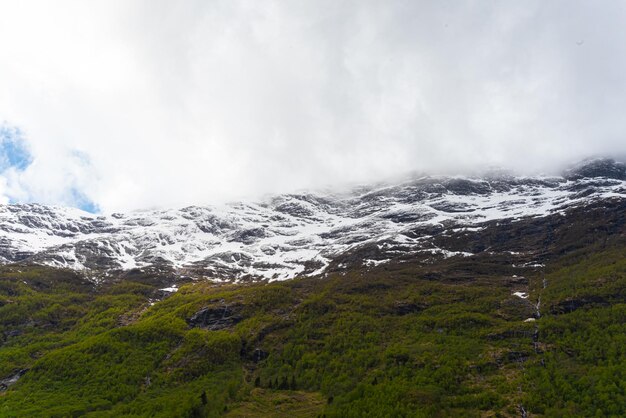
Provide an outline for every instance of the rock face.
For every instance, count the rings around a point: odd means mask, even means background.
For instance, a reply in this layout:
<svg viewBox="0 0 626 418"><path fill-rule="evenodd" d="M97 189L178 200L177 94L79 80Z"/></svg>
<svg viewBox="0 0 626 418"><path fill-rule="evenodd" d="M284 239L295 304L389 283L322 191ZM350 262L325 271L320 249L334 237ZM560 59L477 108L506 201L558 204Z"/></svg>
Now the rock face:
<svg viewBox="0 0 626 418"><path fill-rule="evenodd" d="M190 326L202 328L210 330L221 330L231 328L243 319L238 313L238 307L226 305L223 301L219 307L205 307L193 315L188 321Z"/></svg>
<svg viewBox="0 0 626 418"><path fill-rule="evenodd" d="M12 375L4 379L0 379L0 392L6 391L9 387L17 382L28 370L29 369L21 369L16 372Z"/></svg>
<svg viewBox="0 0 626 418"><path fill-rule="evenodd" d="M569 313L588 305L601 306L609 306L610 302L602 297L596 296L590 296L584 298L574 299L570 299L562 302L557 305L551 307L550 313L554 315Z"/></svg>
<svg viewBox="0 0 626 418"><path fill-rule="evenodd" d="M524 223L526 234L545 240L545 226L537 220L587 207L613 207L626 200L626 164L599 158L581 164L556 177L517 177L497 173L482 177L418 177L401 183L362 187L341 193L303 193L276 196L261 202L237 203L215 206L94 215L74 209L29 204L0 206L0 263L22 262L42 264L79 270L92 277L110 270L131 271L138 269L153 269L173 274L227 280L261 279L282 280L301 275L313 275L340 269L345 263L375 266L404 257L467 257L486 252L502 251L517 252L524 251L523 245L512 247L518 232L516 225ZM489 225L500 225L497 234Z"/></svg>
<svg viewBox="0 0 626 418"><path fill-rule="evenodd" d="M253 351L252 356L252 362L257 363L265 359L269 356L269 353L259 348L257 348Z"/></svg>
<svg viewBox="0 0 626 418"><path fill-rule="evenodd" d="M601 177L603 178L619 180L626 180L626 164L609 159L596 159L594 160L586 161L566 171L565 176L568 179L595 178Z"/></svg>

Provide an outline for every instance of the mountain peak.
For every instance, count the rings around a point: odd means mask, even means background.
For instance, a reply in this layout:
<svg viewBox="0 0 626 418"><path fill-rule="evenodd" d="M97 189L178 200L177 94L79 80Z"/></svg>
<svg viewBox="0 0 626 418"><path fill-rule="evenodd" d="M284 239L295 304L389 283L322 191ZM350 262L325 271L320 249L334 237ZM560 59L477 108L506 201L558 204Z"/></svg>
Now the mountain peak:
<svg viewBox="0 0 626 418"><path fill-rule="evenodd" d="M621 180L626 180L626 163L618 162L611 158L594 158L584 160L564 172L564 177L569 180L575 180L585 178L593 178L600 177Z"/></svg>

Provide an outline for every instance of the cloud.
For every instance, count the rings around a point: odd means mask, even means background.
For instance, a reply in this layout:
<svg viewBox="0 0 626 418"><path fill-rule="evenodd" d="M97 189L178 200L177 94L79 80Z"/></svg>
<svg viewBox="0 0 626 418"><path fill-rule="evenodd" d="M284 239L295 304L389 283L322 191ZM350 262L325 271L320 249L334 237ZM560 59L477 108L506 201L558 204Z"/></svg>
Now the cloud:
<svg viewBox="0 0 626 418"><path fill-rule="evenodd" d="M42 196L51 203L74 206L90 212L97 212L100 208L82 191L89 187L89 176L92 170L91 162L88 156L76 151L71 151L59 159L65 166L58 167L50 174L54 180L55 187L51 187L52 183L47 176L46 170L48 163L43 165L33 158L29 144L20 129L8 125L5 123L0 126L0 203L26 202L37 201L37 196Z"/></svg>
<svg viewBox="0 0 626 418"><path fill-rule="evenodd" d="M626 154L626 120L622 114L626 104L626 31L626 7L619 2L552 1L507 2L305 1L128 1L26 1L0 2L0 119L20 129L32 156L32 163L12 177L3 176L13 199L77 205L87 202L106 211L159 206L183 206L296 189L379 179L410 171L462 171L490 165L502 165L525 171L544 170L593 154Z"/></svg>

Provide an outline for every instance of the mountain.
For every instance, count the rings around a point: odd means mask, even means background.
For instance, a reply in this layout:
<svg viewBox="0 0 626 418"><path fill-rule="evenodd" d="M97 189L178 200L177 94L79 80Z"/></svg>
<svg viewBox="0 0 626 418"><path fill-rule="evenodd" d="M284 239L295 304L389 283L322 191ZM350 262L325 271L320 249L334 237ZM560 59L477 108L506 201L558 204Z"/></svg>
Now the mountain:
<svg viewBox="0 0 626 418"><path fill-rule="evenodd" d="M83 271L96 280L117 271L155 270L181 276L204 277L219 280L285 280L301 275L314 275L347 268L354 264L376 265L404 257L422 258L471 257L487 252L521 254L526 244L518 240L484 243L495 225L515 226L592 207L619 210L626 196L626 165L610 159L596 159L583 162L569 169L561 176L516 177L498 172L481 177L419 177L397 184L383 184L361 187L341 193L305 193L274 196L261 202L242 202L219 206L191 207L174 210L156 210L94 215L76 209L27 204L3 205L0 209L0 262L8 263L40 264ZM524 262L540 262L531 258Z"/></svg>
<svg viewBox="0 0 626 418"><path fill-rule="evenodd" d="M318 418L455 417L626 417L626 193L623 164L600 158L575 165L559 177L515 177L498 171L479 177L417 177L401 183L360 187L344 193L312 193L275 196L262 202L96 216L76 210L35 205L2 206L0 284L0 416L5 417L298 417Z"/></svg>

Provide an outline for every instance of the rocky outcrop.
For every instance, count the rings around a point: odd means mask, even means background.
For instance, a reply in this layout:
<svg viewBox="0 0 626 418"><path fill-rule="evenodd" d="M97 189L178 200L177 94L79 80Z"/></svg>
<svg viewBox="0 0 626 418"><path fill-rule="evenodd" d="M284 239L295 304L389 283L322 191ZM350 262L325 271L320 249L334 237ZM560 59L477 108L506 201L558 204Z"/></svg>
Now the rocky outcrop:
<svg viewBox="0 0 626 418"><path fill-rule="evenodd" d="M618 162L612 159L600 158L598 159L588 160L566 171L564 177L569 180L578 180L584 178L606 178L620 180L626 180L626 163Z"/></svg>
<svg viewBox="0 0 626 418"><path fill-rule="evenodd" d="M390 310L393 315L402 316L422 311L425 307L421 305L412 302L396 301Z"/></svg>
<svg viewBox="0 0 626 418"><path fill-rule="evenodd" d="M196 327L214 331L219 330L229 329L233 327L244 318L240 315L241 306L237 305L228 305L222 300L218 306L205 307L194 314L187 322L192 327Z"/></svg>
<svg viewBox="0 0 626 418"><path fill-rule="evenodd" d="M606 299L599 296L586 296L588 297L574 298L565 300L555 305L550 308L550 313L556 315L570 313L581 308L591 306L600 306L605 307L610 305L610 302Z"/></svg>
<svg viewBox="0 0 626 418"><path fill-rule="evenodd" d="M28 370L29 369L21 369L19 370L18 370L13 374L12 375L0 380L0 392L5 391L11 386L17 382Z"/></svg>

